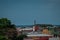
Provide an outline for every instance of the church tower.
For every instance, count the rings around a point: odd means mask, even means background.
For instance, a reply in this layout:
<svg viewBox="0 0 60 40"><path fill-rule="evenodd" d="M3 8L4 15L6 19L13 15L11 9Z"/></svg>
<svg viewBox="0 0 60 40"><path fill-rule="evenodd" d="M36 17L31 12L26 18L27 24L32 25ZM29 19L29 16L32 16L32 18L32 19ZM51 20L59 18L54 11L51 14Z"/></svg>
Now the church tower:
<svg viewBox="0 0 60 40"><path fill-rule="evenodd" d="M35 19L34 22L33 31L35 31L36 21Z"/></svg>
<svg viewBox="0 0 60 40"><path fill-rule="evenodd" d="M36 20L34 20L34 25L36 25Z"/></svg>

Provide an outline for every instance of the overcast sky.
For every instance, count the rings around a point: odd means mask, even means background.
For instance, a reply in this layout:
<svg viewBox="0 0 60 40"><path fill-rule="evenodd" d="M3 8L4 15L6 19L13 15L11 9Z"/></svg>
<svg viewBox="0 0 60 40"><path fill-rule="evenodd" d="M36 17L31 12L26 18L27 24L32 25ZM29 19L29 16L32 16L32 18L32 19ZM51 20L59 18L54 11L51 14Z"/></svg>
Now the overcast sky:
<svg viewBox="0 0 60 40"><path fill-rule="evenodd" d="M52 24L56 25L54 24L60 25L60 0L0 0L0 18L5 17L11 20L12 22L13 23L17 25L29 25L33 24L33 22L35 19L37 23L40 24Z"/></svg>

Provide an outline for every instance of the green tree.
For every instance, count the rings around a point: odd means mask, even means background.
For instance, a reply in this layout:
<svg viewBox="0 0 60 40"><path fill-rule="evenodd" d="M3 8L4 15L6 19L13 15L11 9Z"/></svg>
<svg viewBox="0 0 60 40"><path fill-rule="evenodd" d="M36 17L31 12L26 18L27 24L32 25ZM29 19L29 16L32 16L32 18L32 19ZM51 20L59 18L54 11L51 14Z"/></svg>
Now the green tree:
<svg viewBox="0 0 60 40"><path fill-rule="evenodd" d="M4 36L0 35L0 40L9 40Z"/></svg>
<svg viewBox="0 0 60 40"><path fill-rule="evenodd" d="M11 24L11 21L9 19L5 18L0 18L0 35L4 36L8 37L7 38L12 40L13 39L17 36L17 32L14 24ZM1 37L2 36L0 36L0 37Z"/></svg>
<svg viewBox="0 0 60 40"><path fill-rule="evenodd" d="M20 34L22 35L18 36L16 40L24 40L24 38L27 38L27 35L25 34Z"/></svg>

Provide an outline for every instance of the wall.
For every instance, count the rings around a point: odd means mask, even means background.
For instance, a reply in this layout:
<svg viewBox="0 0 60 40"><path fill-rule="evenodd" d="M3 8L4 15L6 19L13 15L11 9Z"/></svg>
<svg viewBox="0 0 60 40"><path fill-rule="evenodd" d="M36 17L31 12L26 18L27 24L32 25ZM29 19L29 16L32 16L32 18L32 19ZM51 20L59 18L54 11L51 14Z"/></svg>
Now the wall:
<svg viewBox="0 0 60 40"><path fill-rule="evenodd" d="M49 38L49 40L60 40L59 38Z"/></svg>

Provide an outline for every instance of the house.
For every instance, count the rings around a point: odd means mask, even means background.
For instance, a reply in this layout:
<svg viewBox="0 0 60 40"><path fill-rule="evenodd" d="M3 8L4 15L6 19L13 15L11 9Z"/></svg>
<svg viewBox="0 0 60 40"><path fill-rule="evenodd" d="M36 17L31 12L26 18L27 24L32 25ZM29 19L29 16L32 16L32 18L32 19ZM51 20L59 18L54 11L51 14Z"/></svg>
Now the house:
<svg viewBox="0 0 60 40"><path fill-rule="evenodd" d="M35 40L49 40L50 37L51 39L52 35L44 34L40 34L37 32L31 32L33 33L29 33L27 36L29 37L26 39Z"/></svg>

